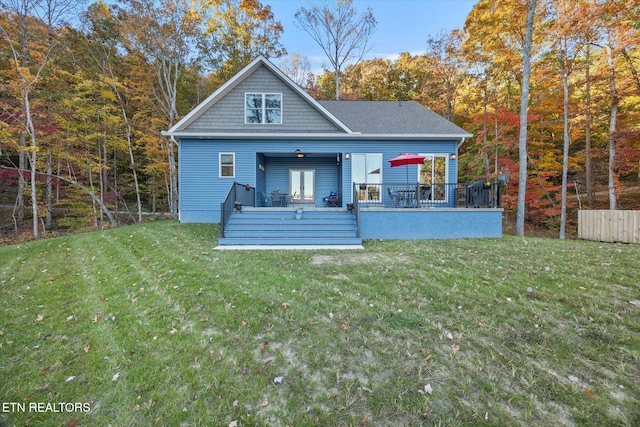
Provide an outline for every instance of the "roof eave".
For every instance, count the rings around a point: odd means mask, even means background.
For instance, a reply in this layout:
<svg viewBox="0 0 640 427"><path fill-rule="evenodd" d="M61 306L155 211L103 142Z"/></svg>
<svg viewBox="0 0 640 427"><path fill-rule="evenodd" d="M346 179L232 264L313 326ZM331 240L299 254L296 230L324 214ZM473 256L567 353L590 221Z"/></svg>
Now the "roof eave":
<svg viewBox="0 0 640 427"><path fill-rule="evenodd" d="M472 136L471 134L373 134L351 133L237 133L187 132L181 131L173 132L172 131L162 132L162 135L179 139L240 139L257 140L294 139L298 140L302 139L319 140L351 139L370 140L395 140L399 141L414 140L453 140L457 141Z"/></svg>

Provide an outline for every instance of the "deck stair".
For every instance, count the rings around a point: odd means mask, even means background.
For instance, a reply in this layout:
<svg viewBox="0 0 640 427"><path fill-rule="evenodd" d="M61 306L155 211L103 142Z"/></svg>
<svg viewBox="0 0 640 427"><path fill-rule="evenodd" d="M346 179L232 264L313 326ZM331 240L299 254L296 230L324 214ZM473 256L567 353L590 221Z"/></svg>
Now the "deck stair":
<svg viewBox="0 0 640 427"><path fill-rule="evenodd" d="M233 212L225 230L225 237L218 240L219 246L260 245L286 245L290 246L311 245L331 246L336 245L362 245L362 239L357 236L357 228L355 215L344 209L336 208L323 208L305 207L301 219L295 219L295 207L290 206L283 208L243 208L241 212Z"/></svg>

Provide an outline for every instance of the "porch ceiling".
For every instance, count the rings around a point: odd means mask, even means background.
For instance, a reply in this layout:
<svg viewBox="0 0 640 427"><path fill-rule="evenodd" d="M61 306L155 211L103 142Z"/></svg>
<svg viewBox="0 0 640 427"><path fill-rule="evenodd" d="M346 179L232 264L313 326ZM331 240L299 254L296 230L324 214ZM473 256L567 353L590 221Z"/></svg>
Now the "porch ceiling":
<svg viewBox="0 0 640 427"><path fill-rule="evenodd" d="M331 157L335 157L340 152L309 152L302 150L301 151L305 156L305 158L314 158ZM280 158L284 157L297 158L297 152L258 152L266 157L276 157Z"/></svg>

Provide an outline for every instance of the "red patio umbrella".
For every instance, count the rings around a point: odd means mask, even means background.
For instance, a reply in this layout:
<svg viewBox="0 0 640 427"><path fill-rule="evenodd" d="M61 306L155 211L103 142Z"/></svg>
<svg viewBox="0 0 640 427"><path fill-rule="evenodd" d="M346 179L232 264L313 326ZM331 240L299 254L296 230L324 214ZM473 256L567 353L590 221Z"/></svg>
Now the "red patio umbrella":
<svg viewBox="0 0 640 427"><path fill-rule="evenodd" d="M426 156L417 155L415 154L405 153L389 160L391 167L404 166L415 164L423 164ZM409 180L408 177L408 167L407 170L407 184Z"/></svg>

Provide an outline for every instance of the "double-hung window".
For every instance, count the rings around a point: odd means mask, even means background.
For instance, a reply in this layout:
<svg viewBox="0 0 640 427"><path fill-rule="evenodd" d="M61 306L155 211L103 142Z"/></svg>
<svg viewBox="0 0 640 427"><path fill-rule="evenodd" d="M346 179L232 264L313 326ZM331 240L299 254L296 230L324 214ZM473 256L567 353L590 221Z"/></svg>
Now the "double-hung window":
<svg viewBox="0 0 640 427"><path fill-rule="evenodd" d="M219 153L219 168L220 166L219 175L221 177L227 177L231 178L235 177L235 153Z"/></svg>
<svg viewBox="0 0 640 427"><path fill-rule="evenodd" d="M245 124L282 124L282 94L276 93L245 93Z"/></svg>

